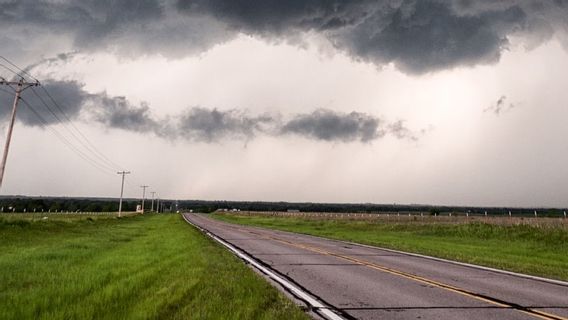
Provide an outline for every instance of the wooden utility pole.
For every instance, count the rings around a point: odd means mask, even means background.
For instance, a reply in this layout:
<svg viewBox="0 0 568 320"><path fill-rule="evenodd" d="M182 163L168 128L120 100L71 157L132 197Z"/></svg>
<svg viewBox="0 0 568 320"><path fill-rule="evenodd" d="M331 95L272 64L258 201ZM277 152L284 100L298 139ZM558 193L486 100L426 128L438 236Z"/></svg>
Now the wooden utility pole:
<svg viewBox="0 0 568 320"><path fill-rule="evenodd" d="M122 172L117 172L117 174L121 174L122 176L122 180L120 197L119 206L118 217L121 217L122 205L123 196L123 192L125 177L126 174L130 174L130 172L124 171L120 171Z"/></svg>
<svg viewBox="0 0 568 320"><path fill-rule="evenodd" d="M146 188L150 187L147 185L142 185L144 186L139 186L143 189L142 202L142 209L141 207L142 212L140 213L144 214L145 208L144 209L145 196L145 192Z"/></svg>
<svg viewBox="0 0 568 320"><path fill-rule="evenodd" d="M38 81L34 82L27 82L23 77L18 81L7 81L3 78L0 78L0 85L5 85L9 86L15 90L15 96L10 121L1 164L0 165L0 187L2 186L3 180L9 148L11 140L17 109L21 94L27 88L40 85ZM16 86L15 88L12 86Z"/></svg>

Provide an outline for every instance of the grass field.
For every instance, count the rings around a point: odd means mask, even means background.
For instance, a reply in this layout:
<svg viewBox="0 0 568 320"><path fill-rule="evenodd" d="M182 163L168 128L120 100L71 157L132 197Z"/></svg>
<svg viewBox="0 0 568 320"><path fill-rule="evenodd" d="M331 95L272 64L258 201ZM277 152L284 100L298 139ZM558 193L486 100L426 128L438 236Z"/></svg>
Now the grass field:
<svg viewBox="0 0 568 320"><path fill-rule="evenodd" d="M47 220L0 216L0 319L257 319L307 319L306 315L293 303L235 257L184 222L179 215L146 215L119 219L111 217L58 217L49 216Z"/></svg>
<svg viewBox="0 0 568 320"><path fill-rule="evenodd" d="M563 223L556 226L535 224L505 225L480 222L464 223L441 222L437 223L431 222L426 223L409 219L409 221L379 220L336 219L327 217L321 218L295 216L291 217L256 215L252 213L226 214L217 213L212 216L220 220L239 224L257 226L301 233L407 251L519 272L565 280L568 280L568 229Z"/></svg>

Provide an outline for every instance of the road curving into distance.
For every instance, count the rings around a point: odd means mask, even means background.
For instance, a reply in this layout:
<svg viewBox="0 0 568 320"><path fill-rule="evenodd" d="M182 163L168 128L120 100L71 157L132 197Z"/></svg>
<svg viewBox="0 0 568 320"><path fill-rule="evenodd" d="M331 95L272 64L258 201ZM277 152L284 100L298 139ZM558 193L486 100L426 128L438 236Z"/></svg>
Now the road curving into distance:
<svg viewBox="0 0 568 320"><path fill-rule="evenodd" d="M318 303L314 311L325 318L364 319L526 319L568 320L568 283L544 281L462 265L366 246L287 232L231 224L212 219L204 215L194 214L184 214L185 220L211 235L241 257L245 256L264 268L300 290ZM283 285L284 289L309 304L299 293Z"/></svg>

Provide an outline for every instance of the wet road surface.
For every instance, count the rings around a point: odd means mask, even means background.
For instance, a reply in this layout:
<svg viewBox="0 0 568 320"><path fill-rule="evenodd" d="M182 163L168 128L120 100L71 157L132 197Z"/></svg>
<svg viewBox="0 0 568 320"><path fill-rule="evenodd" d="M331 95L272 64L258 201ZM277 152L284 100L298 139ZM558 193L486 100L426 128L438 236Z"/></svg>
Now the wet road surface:
<svg viewBox="0 0 568 320"><path fill-rule="evenodd" d="M302 287L311 294L339 311L344 318L367 319L555 319L568 319L568 285L556 284L419 257L327 239L280 231L230 224L196 214L185 214L186 219L236 247Z"/></svg>

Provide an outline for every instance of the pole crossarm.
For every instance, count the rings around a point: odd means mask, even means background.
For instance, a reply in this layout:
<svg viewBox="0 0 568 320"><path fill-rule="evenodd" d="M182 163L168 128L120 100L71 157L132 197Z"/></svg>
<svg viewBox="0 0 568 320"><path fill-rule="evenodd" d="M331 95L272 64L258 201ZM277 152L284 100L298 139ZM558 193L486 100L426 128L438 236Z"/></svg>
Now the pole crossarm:
<svg viewBox="0 0 568 320"><path fill-rule="evenodd" d="M30 87L39 86L41 85L39 81L32 82L28 82L23 79L19 81L10 81L3 79L5 78L0 78L0 85L16 86L20 86L21 87L20 92Z"/></svg>

